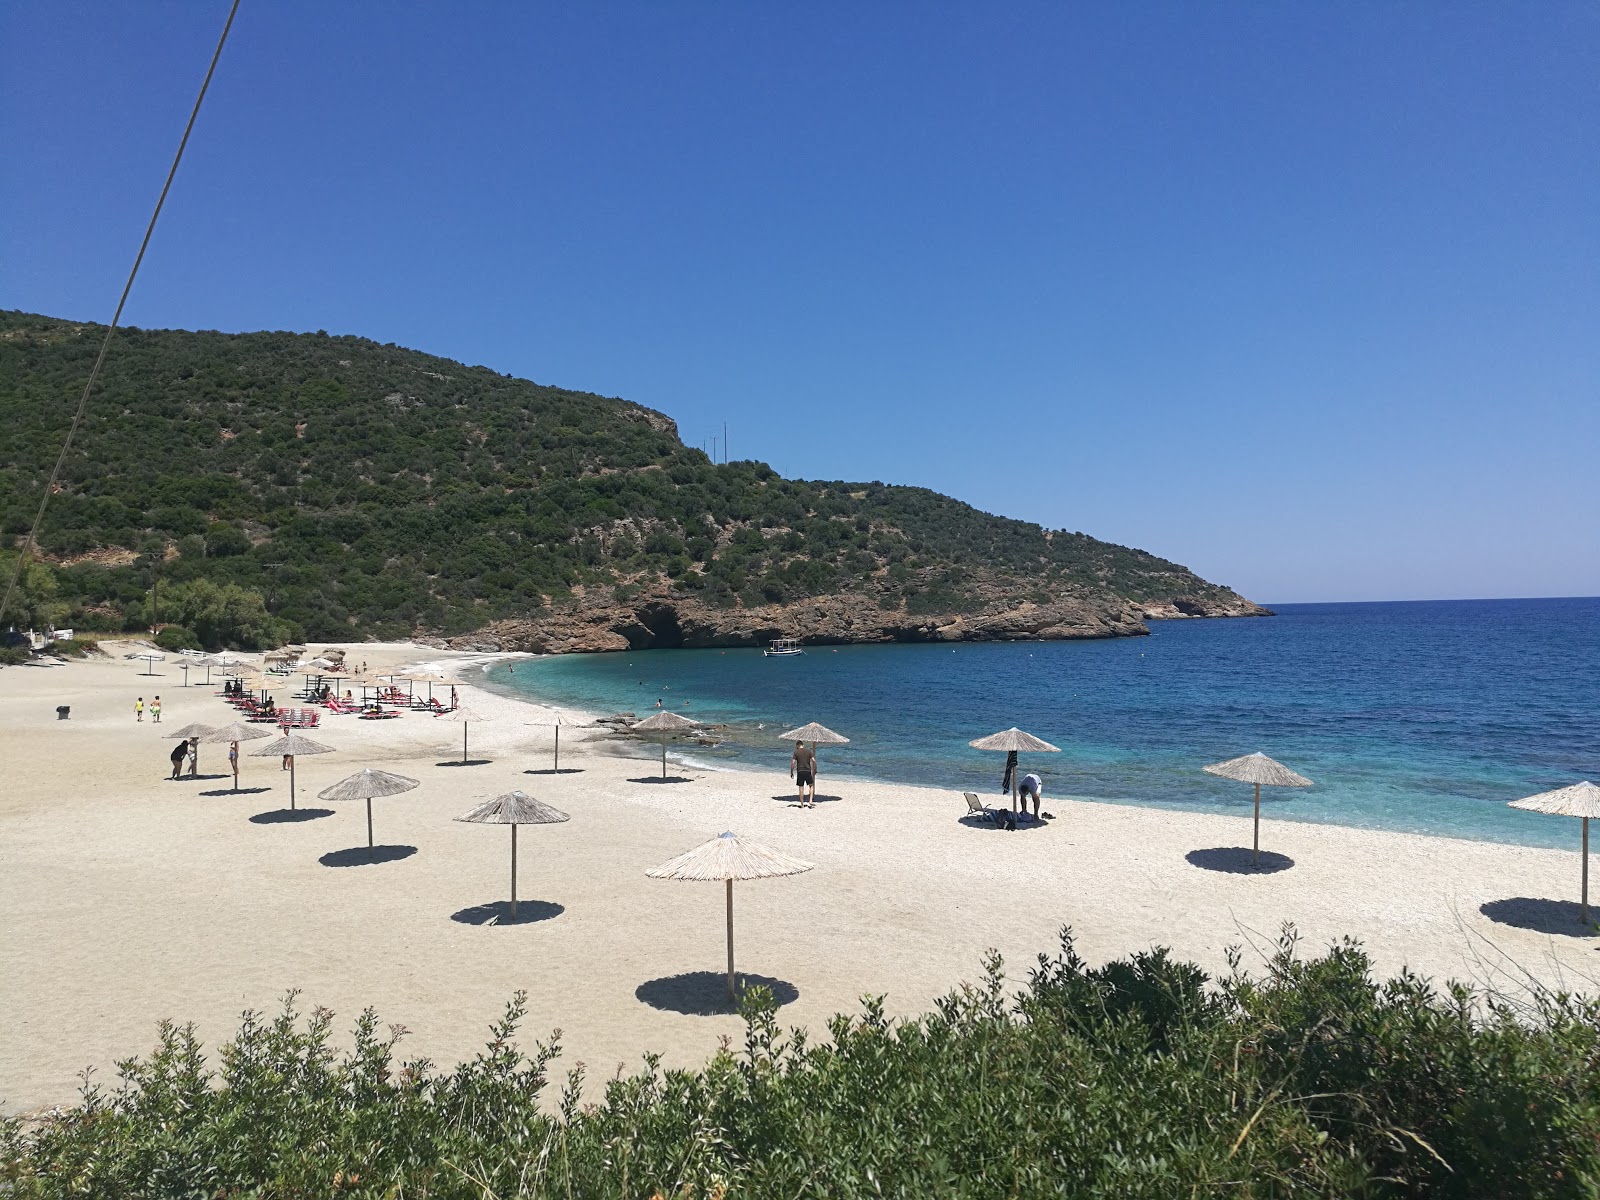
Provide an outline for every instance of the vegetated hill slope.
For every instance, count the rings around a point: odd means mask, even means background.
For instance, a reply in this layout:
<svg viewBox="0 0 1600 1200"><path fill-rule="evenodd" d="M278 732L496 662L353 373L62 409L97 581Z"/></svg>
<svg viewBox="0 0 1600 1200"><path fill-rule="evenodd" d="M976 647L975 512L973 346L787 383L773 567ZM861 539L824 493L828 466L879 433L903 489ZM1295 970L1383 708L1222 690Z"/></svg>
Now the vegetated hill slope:
<svg viewBox="0 0 1600 1200"><path fill-rule="evenodd" d="M1246 615L1264 611L1172 562L1086 536L993 516L925 489L868 483L787 481L757 461L717 465L682 443L670 418L627 401L550 387L357 337L273 332L244 334L119 329L38 542L79 625L118 628L149 620L148 589L158 569L163 589L201 578L258 591L286 632L308 638L479 634L497 644L565 649L657 644L735 644L785 632L823 641L883 638L1085 636L1141 632L1141 614ZM26 532L105 328L9 311L0 315L0 514L8 547Z"/></svg>

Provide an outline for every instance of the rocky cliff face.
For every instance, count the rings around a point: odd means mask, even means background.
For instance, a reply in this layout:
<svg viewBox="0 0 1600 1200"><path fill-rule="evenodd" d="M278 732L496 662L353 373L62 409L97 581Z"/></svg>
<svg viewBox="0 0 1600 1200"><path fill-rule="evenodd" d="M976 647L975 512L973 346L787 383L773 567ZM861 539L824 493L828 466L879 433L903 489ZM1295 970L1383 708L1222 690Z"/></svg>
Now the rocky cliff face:
<svg viewBox="0 0 1600 1200"><path fill-rule="evenodd" d="M966 612L911 615L903 609L883 610L869 594L851 594L816 597L788 604L757 607L716 608L691 598L660 592L620 602L611 597L588 597L532 618L502 621L465 636L441 640L437 644L463 650L562 653L686 647L752 647L786 636L812 645L896 642L1031 641L1101 638L1148 635L1145 618L1270 615L1268 610L1237 597L1223 601L1181 596L1167 605L1142 605L1106 596L1067 596L1042 603L1008 597L1000 586L974 585L975 604Z"/></svg>

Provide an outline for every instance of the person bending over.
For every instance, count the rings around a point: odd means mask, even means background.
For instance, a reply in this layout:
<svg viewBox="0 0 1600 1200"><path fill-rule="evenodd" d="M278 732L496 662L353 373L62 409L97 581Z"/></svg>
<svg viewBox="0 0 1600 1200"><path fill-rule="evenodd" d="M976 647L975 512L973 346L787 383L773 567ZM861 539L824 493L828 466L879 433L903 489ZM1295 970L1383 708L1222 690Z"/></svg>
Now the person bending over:
<svg viewBox="0 0 1600 1200"><path fill-rule="evenodd" d="M801 807L815 807L815 789L816 761L814 751L798 740L790 762L790 772L796 782L798 799Z"/></svg>
<svg viewBox="0 0 1600 1200"><path fill-rule="evenodd" d="M1042 779L1038 774L1028 773L1018 781L1019 812L1027 813L1028 803L1030 797L1032 802L1032 814L1035 819L1039 818L1042 795Z"/></svg>

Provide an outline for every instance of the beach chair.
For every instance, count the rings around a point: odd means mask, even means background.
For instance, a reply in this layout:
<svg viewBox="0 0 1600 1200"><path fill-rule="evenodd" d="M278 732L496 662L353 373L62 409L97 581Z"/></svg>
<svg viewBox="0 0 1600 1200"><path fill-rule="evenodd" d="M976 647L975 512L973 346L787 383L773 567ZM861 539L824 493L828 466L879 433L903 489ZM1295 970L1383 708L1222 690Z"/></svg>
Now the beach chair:
<svg viewBox="0 0 1600 1200"><path fill-rule="evenodd" d="M983 805L978 796L973 793L963 793L969 809L968 815L980 817L996 825L1000 824L1000 820L995 812Z"/></svg>

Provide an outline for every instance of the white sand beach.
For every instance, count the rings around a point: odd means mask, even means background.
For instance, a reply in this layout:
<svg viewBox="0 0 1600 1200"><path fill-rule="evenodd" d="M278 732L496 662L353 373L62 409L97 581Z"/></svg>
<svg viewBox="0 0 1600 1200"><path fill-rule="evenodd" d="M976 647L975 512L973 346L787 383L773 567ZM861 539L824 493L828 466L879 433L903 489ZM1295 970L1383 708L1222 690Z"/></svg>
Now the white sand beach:
<svg viewBox="0 0 1600 1200"><path fill-rule="evenodd" d="M813 1029L866 994L887 994L890 1013L911 1013L980 971L984 951L998 948L1016 982L1068 924L1091 962L1159 944L1220 971L1228 945L1244 943L1247 968L1289 920L1309 953L1346 934L1363 941L1379 967L1516 988L1525 974L1547 985L1592 991L1598 939L1540 931L1555 905L1502 905L1511 921L1489 919L1479 906L1516 899L1577 901L1577 851L1557 851L1278 821L1263 822L1263 845L1294 860L1277 874L1240 874L1193 865L1192 851L1250 845L1249 819L1047 798L1056 821L1014 834L964 825L962 787L990 792L993 779L953 781L951 791L855 781L822 773L816 809L794 808L790 782L779 773L677 769L682 782L658 783L647 747L631 758L565 711L561 774L550 774L553 711L476 688L478 657L403 645L352 645L351 656L375 671L432 662L459 673L462 702L494 719L469 728L473 765L460 766L461 726L416 713L383 723L328 715L312 736L338 751L298 762L299 806L334 810L313 820L273 820L288 804L288 774L242 745L242 791L229 791L225 746L201 747L201 780L169 781L167 732L191 721L220 725L234 714L194 670L187 688L172 656L149 674L111 643L107 659L0 669L7 777L0 801L0 1107L12 1114L73 1100L83 1067L111 1082L116 1059L150 1049L159 1020L193 1021L214 1056L246 1008L273 1009L290 988L347 1027L365 1005L410 1031L400 1051L447 1065L475 1052L514 991L528 993L527 1043L561 1029L565 1064L585 1063L593 1081L632 1069L653 1049L670 1065L695 1065L742 1028L736 1016L683 1013L685 988L657 981L707 971L703 997L713 1001L725 950L721 886L647 880L644 871L728 828L817 864L805 875L736 885L739 971L780 982L783 1022ZM532 919L511 926L454 919L508 895L508 830L452 821L484 798L518 787L572 814L568 823L520 829L519 895ZM360 803L321 805L315 792L368 765L413 776L420 788L372 803L377 843L416 850L388 861L329 867L322 856L366 843ZM162 725L134 721L134 699L161 695Z"/></svg>

